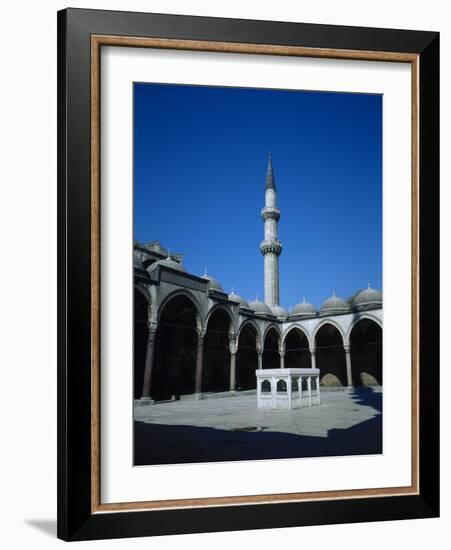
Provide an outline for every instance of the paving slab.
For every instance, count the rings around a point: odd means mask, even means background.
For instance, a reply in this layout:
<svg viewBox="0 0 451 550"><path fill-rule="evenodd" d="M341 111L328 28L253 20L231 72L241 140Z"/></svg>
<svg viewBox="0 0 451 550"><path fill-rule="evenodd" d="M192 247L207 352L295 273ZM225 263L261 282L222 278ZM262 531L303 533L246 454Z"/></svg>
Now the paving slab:
<svg viewBox="0 0 451 550"><path fill-rule="evenodd" d="M366 454L382 453L382 387L334 391L323 391L321 395L321 405L290 410L276 410L258 409L256 395L238 394L224 398L193 400L185 399L146 406L134 405L135 433L135 465L234 460Z"/></svg>

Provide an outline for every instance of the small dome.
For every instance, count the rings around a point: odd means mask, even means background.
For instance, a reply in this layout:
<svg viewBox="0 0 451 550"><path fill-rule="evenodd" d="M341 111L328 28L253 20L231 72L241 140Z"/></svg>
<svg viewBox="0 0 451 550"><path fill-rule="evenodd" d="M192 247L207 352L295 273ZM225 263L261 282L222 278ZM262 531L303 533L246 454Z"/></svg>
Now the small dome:
<svg viewBox="0 0 451 550"><path fill-rule="evenodd" d="M271 315L273 314L269 306L263 302L260 302L257 298L256 300L249 303L249 308L258 314L266 314Z"/></svg>
<svg viewBox="0 0 451 550"><path fill-rule="evenodd" d="M298 304L293 307L290 314L292 315L296 315L311 316L316 315L317 311L314 305L305 301L305 297L302 302Z"/></svg>
<svg viewBox="0 0 451 550"><path fill-rule="evenodd" d="M204 279L208 281L209 281L211 290L216 290L222 292L223 292L223 289L221 284L214 278L210 276L205 273L202 277Z"/></svg>
<svg viewBox="0 0 451 550"><path fill-rule="evenodd" d="M178 271L182 272L186 272L186 270L182 265L182 264L174 260L172 260L169 256L165 259L157 261L152 264L148 266L147 271L150 273L154 271L157 267L158 266L162 266Z"/></svg>
<svg viewBox="0 0 451 550"><path fill-rule="evenodd" d="M320 309L320 315L341 313L349 311L350 307L349 303L343 299L336 296L334 291L332 296L323 302Z"/></svg>
<svg viewBox="0 0 451 550"><path fill-rule="evenodd" d="M368 288L359 292L355 298L354 297L353 303L356 308L363 308L371 306L382 306L382 293L368 285Z"/></svg>
<svg viewBox="0 0 451 550"><path fill-rule="evenodd" d="M249 303L242 297L234 293L234 291L232 291L228 296L229 300L240 303L240 307L241 307L249 309Z"/></svg>
<svg viewBox="0 0 451 550"><path fill-rule="evenodd" d="M278 305L271 307L272 311L272 314L277 317L279 318L282 317L287 317L288 315L288 311L282 307Z"/></svg>

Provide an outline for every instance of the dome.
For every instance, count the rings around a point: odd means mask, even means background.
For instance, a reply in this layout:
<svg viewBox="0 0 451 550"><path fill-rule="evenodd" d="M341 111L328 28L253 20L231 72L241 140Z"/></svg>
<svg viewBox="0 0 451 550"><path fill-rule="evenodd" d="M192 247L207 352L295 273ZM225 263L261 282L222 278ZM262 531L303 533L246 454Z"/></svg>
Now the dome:
<svg viewBox="0 0 451 550"><path fill-rule="evenodd" d="M228 296L229 300L240 303L240 307L247 308L249 308L250 307L248 302L242 297L234 293L234 291L232 291Z"/></svg>
<svg viewBox="0 0 451 550"><path fill-rule="evenodd" d="M332 296L323 302L320 309L320 314L324 315L326 314L330 314L343 313L349 311L350 307L349 303L343 299L336 296L334 291Z"/></svg>
<svg viewBox="0 0 451 550"><path fill-rule="evenodd" d="M150 273L154 271L157 267L158 266L162 266L175 270L182 272L186 272L185 268L180 264L182 263L177 262L169 257L165 259L157 261L152 264L148 266L147 271Z"/></svg>
<svg viewBox="0 0 451 550"><path fill-rule="evenodd" d="M273 314L269 306L263 302L259 302L257 298L255 301L249 303L249 308L258 314L264 314L273 315Z"/></svg>
<svg viewBox="0 0 451 550"><path fill-rule="evenodd" d="M353 303L356 308L363 308L371 306L382 306L382 293L377 290L372 288L368 284L368 288L359 292L355 298L354 297Z"/></svg>
<svg viewBox="0 0 451 550"><path fill-rule="evenodd" d="M311 316L316 315L317 311L314 305L305 301L305 297L302 302L298 304L293 307L290 314L292 315L296 315Z"/></svg>
<svg viewBox="0 0 451 550"><path fill-rule="evenodd" d="M288 315L288 311L282 307L278 305L271 307L272 311L272 314L277 317L287 317Z"/></svg>
<svg viewBox="0 0 451 550"><path fill-rule="evenodd" d="M205 273L202 277L204 279L208 281L209 281L211 290L216 290L222 292L223 292L223 289L220 283L214 278L210 276Z"/></svg>

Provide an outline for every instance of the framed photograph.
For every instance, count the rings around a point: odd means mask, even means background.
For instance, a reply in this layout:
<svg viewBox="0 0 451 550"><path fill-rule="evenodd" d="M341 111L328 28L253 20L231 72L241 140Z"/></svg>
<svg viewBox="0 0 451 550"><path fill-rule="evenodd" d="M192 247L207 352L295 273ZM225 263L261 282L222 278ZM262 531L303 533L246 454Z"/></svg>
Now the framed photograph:
<svg viewBox="0 0 451 550"><path fill-rule="evenodd" d="M438 348L439 180L439 34L430 32L90 10L68 9L58 13L59 345L58 396L58 537L77 540L433 517L439 515L439 355Z"/></svg>

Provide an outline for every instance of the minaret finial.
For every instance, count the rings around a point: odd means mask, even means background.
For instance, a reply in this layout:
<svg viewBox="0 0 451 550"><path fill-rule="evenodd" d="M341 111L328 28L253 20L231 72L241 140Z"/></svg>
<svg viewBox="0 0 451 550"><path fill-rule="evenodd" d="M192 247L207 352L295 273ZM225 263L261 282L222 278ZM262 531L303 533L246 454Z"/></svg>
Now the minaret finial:
<svg viewBox="0 0 451 550"><path fill-rule="evenodd" d="M370 280L368 280L368 289L371 289Z"/></svg>
<svg viewBox="0 0 451 550"><path fill-rule="evenodd" d="M207 277L208 273L207 275L207 266L205 266L204 269L204 275L202 276Z"/></svg>
<svg viewBox="0 0 451 550"><path fill-rule="evenodd" d="M272 161L272 156L271 152L269 152L268 161L267 173L266 182L266 189L276 189L275 185L274 170L273 172Z"/></svg>

